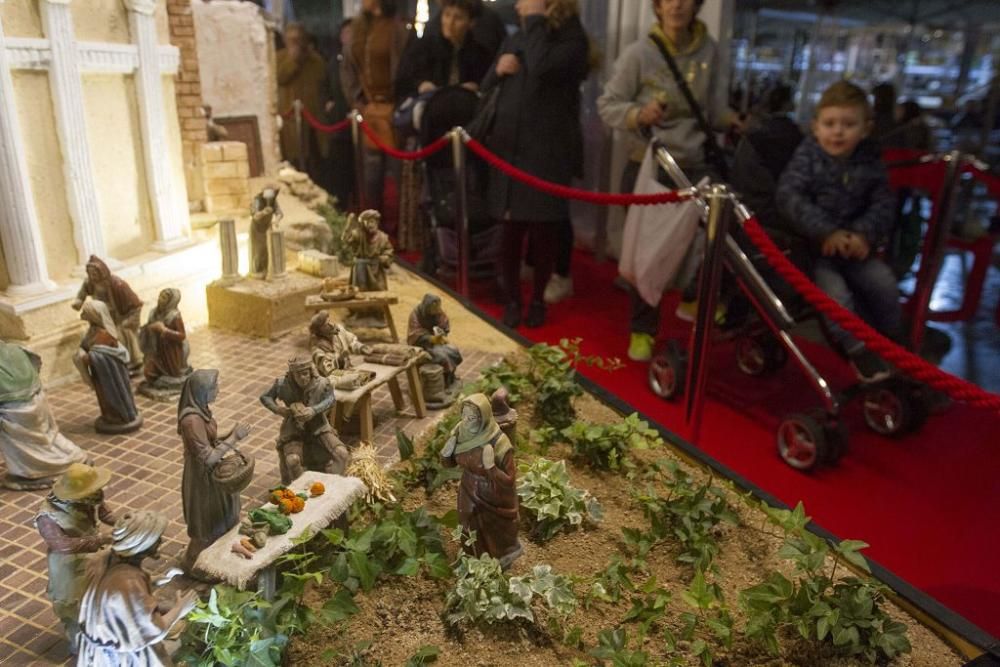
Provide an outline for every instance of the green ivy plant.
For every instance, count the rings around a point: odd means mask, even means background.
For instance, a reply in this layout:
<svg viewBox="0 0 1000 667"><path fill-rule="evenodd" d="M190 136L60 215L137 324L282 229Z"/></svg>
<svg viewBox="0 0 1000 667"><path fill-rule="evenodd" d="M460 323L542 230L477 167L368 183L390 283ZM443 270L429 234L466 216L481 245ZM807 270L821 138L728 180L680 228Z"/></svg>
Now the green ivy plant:
<svg viewBox="0 0 1000 667"><path fill-rule="evenodd" d="M806 640L831 643L840 654L863 659L873 664L892 659L911 650L906 625L890 618L883 608L886 588L869 577L837 576L837 568L846 562L867 573L871 571L861 552L867 543L852 540L830 543L806 529L810 520L800 502L793 510L776 509L761 503L768 522L782 531L785 540L778 555L793 565L796 574L791 580L779 571L770 572L763 582L741 592L740 601L747 615L746 636L761 642L775 655L780 651L778 637L786 630L793 630ZM832 556L833 564L827 570L827 560Z"/></svg>
<svg viewBox="0 0 1000 667"><path fill-rule="evenodd" d="M585 606L589 607L592 602L596 600L609 603L617 603L627 593L636 589L630 575L633 573L633 568L616 554L609 565L603 570L596 574L585 599Z"/></svg>
<svg viewBox="0 0 1000 667"><path fill-rule="evenodd" d="M671 460L660 460L652 467L668 490L668 496L662 497L652 482L643 490L634 492L634 497L649 522L651 535L657 540L671 539L681 547L677 560L691 565L698 571L709 567L719 551L717 536L720 525L724 523L739 525L739 519L721 488L714 486L710 478L705 484L696 484L692 476Z"/></svg>
<svg viewBox="0 0 1000 667"><path fill-rule="evenodd" d="M282 664L282 657L291 635L305 631L314 619L313 614L302 602L306 583L322 581L323 572L309 569L315 564L316 556L303 550L291 552L276 560L274 565L282 574L273 602L264 599L255 591L240 591L228 585L217 585L211 590L207 601L201 601L186 618L187 625L177 658L192 667L238 666L277 667ZM297 542L303 544L308 540L307 536Z"/></svg>
<svg viewBox="0 0 1000 667"><path fill-rule="evenodd" d="M442 579L450 576L451 571L441 534L442 528L453 528L458 522L456 511L439 518L429 515L424 507L408 512L398 507L387 508L377 503L373 508L374 519L368 526L347 537L339 528L321 531L328 543L338 549L329 573L332 580L342 585L349 595L355 594L359 589L367 592L373 589L381 576L414 576L422 572L433 578ZM352 606L343 595L327 602L324 609L329 618L348 613Z"/></svg>
<svg viewBox="0 0 1000 667"><path fill-rule="evenodd" d="M628 467L628 455L631 450L658 447L664 443L658 432L652 428L634 412L620 422L609 424L592 424L584 422L576 422L563 429L544 427L534 430L531 436L544 451L556 442L564 442L572 448L574 458L584 461L593 468L616 471Z"/></svg>
<svg viewBox="0 0 1000 667"><path fill-rule="evenodd" d="M513 405L519 403L527 396L533 394L534 389L532 380L526 373L519 369L511 362L505 360L484 370L477 381L466 386L463 390L464 395L480 393L490 396L501 387L507 388L509 403Z"/></svg>
<svg viewBox="0 0 1000 667"><path fill-rule="evenodd" d="M463 623L478 624L492 624L520 619L533 623L535 619L532 609L532 601L536 596L544 601L549 611L560 617L566 618L576 610L577 602L570 580L565 576L553 574L550 565L535 565L530 575L508 578L503 572L499 561L486 554L476 557L462 553L454 569L456 580L454 587L448 592L445 607L445 619L451 626Z"/></svg>
<svg viewBox="0 0 1000 667"><path fill-rule="evenodd" d="M532 536L540 542L546 542L560 532L580 526L586 520L595 524L603 519L603 511L599 502L586 491L572 487L564 461L553 461L543 458L536 458L533 462L520 464L517 491L521 506L533 524Z"/></svg>
<svg viewBox="0 0 1000 667"><path fill-rule="evenodd" d="M461 418L456 408L447 414L438 422L433 433L427 440L422 452L417 455L414 441L403 430L397 430L397 443L401 461L407 465L394 471L394 476L408 488L422 486L428 498L446 483L461 478L463 472L459 467L448 468L442 464L440 453L454 428Z"/></svg>
<svg viewBox="0 0 1000 667"><path fill-rule="evenodd" d="M699 660L704 667L712 667L715 660L715 648L718 644L726 648L731 648L734 636L734 620L725 603L722 591L718 584L706 580L704 572L698 569L688 589L681 592L681 598L691 610L683 612L680 616L683 626L680 632L680 638L690 643L687 654ZM677 650L677 637L669 628L664 631L667 652L674 654Z"/></svg>
<svg viewBox="0 0 1000 667"><path fill-rule="evenodd" d="M598 646L588 653L593 656L609 663L615 667L644 667L649 663L650 655L643 651L630 649L627 631L621 627L605 630L598 633ZM586 665L587 663L576 662L575 665Z"/></svg>

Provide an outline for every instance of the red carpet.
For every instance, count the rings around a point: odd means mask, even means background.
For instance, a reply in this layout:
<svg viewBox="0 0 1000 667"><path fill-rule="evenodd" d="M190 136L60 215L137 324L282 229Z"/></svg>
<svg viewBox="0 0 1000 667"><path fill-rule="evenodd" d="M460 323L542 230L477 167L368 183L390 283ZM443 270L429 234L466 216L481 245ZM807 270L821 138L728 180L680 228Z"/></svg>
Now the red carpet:
<svg viewBox="0 0 1000 667"><path fill-rule="evenodd" d="M779 459L775 447L775 430L783 414L820 406L820 401L791 363L771 377L755 380L737 371L731 350L719 347L713 352L701 440L692 444L791 506L801 500L816 523L840 537L867 541L871 546L865 553L892 572L993 635L1000 636L1000 442L1000 417L957 405L943 415L931 417L920 432L898 440L881 438L867 429L855 403L844 415L851 434L850 449L838 466L810 474L796 472ZM556 343L562 338L582 336L584 353L622 357L627 367L613 374L585 368L582 373L688 441L681 405L662 401L646 387L646 365L627 361L628 298L611 284L617 272L614 263L597 264L591 255L577 252L574 258L575 298L550 308L547 325L538 329L521 328L519 332L534 341ZM853 377L845 366L829 349L806 343L806 353L836 387L845 387ZM688 327L673 316L674 300L664 307L663 336L687 340ZM485 294L475 295L478 305L498 319L502 309Z"/></svg>

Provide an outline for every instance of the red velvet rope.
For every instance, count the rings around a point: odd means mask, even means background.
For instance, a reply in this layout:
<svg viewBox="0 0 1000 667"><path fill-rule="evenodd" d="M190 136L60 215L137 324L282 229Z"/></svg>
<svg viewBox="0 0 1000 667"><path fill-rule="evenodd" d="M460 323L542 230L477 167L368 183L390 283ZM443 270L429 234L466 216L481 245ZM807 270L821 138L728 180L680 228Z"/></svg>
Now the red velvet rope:
<svg viewBox="0 0 1000 667"><path fill-rule="evenodd" d="M577 189L549 182L536 177L514 166L497 156L475 139L469 138L465 142L469 149L489 164L511 177L533 188L557 197L577 200L600 205L619 205L623 206L634 205L650 205L670 203L681 201L690 197L675 191L658 194L641 195L625 194L611 194Z"/></svg>
<svg viewBox="0 0 1000 667"><path fill-rule="evenodd" d="M360 125L364 132L377 148L394 158L402 160L413 161L425 159L447 147L451 141L450 135L444 135L422 149L410 152L406 151L401 151L385 144L370 126L362 118Z"/></svg>
<svg viewBox="0 0 1000 667"><path fill-rule="evenodd" d="M907 375L945 393L955 400L964 402L970 405L1000 412L1000 396L988 392L973 384L945 372L890 341L832 299L791 263L760 226L755 218L745 222L745 230L753 242L761 251L772 268L821 313L863 342L867 347Z"/></svg>
<svg viewBox="0 0 1000 667"><path fill-rule="evenodd" d="M302 114L307 123L317 131L328 134L333 134L338 133L348 128L351 124L350 119L346 119L337 123L327 125L322 123L311 114L307 108L303 107Z"/></svg>

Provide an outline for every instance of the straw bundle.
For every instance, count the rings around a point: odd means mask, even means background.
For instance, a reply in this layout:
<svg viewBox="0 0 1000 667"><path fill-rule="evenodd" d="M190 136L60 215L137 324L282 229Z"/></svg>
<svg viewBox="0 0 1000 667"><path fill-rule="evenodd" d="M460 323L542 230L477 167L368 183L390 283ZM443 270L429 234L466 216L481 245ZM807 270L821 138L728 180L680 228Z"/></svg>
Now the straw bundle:
<svg viewBox="0 0 1000 667"><path fill-rule="evenodd" d="M393 494L391 481L379 461L377 451L371 443L362 441L352 453L351 462L345 474L358 478L363 481L367 488L366 502L371 503L376 501L387 502L397 502Z"/></svg>

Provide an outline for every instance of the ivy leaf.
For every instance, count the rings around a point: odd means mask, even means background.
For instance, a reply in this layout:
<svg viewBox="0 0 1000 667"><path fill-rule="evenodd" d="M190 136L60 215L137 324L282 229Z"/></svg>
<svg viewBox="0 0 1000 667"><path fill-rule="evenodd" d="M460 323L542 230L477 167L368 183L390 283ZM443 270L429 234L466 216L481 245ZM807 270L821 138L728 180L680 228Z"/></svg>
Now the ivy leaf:
<svg viewBox="0 0 1000 667"><path fill-rule="evenodd" d="M420 667L429 663L436 661L440 653L440 649L434 645L422 645L407 661L404 667Z"/></svg>
<svg viewBox="0 0 1000 667"><path fill-rule="evenodd" d="M858 552L869 547L869 544L862 541L854 540L845 540L834 546L835 552L845 560L851 564L867 573L871 572L870 568L867 561L864 556Z"/></svg>
<svg viewBox="0 0 1000 667"><path fill-rule="evenodd" d="M352 573L356 575L363 590L367 592L371 590L374 586L379 570L378 564L369 559L367 555L359 551L355 551L350 554L350 562Z"/></svg>
<svg viewBox="0 0 1000 667"><path fill-rule="evenodd" d="M344 589L340 589L334 596L326 601L320 611L323 618L330 622L337 622L345 620L359 611L359 607L355 603L352 597L348 591Z"/></svg>
<svg viewBox="0 0 1000 667"><path fill-rule="evenodd" d="M402 565L395 571L395 574L403 576L414 576L419 573L420 567L420 562L415 558L410 557L406 559Z"/></svg>

